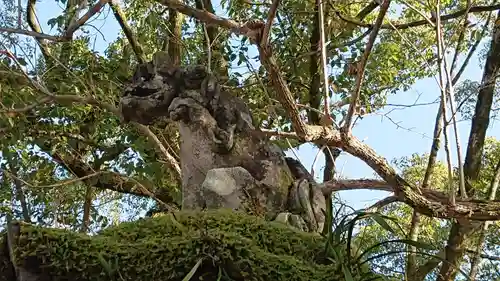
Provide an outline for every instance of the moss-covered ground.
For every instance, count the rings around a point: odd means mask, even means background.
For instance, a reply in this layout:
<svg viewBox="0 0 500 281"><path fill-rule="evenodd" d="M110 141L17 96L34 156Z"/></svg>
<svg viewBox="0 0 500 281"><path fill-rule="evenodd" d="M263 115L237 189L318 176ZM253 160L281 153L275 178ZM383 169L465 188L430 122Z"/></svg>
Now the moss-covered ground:
<svg viewBox="0 0 500 281"><path fill-rule="evenodd" d="M79 280L92 281L109 280L144 281L183 280L199 260L203 259L192 280L345 280L342 271L328 259L324 258L325 242L320 235L300 232L279 223L268 222L253 216L227 210L212 211L198 212L185 211L121 224L101 231L98 235L90 236L65 230L45 228L22 224L16 241L17 264L44 280ZM0 281L12 280L5 241L0 246Z"/></svg>

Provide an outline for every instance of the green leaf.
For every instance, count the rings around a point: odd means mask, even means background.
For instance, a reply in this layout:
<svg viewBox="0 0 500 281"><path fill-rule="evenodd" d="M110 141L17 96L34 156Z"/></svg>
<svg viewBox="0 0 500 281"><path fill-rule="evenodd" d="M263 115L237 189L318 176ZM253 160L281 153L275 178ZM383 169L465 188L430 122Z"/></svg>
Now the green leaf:
<svg viewBox="0 0 500 281"><path fill-rule="evenodd" d="M391 227L383 217L378 214L374 213L375 214L372 214L371 218L375 221L383 228L393 234L397 235L396 231Z"/></svg>
<svg viewBox="0 0 500 281"><path fill-rule="evenodd" d="M342 270L344 274L345 281L354 281L354 280L350 271L343 263L342 268Z"/></svg>
<svg viewBox="0 0 500 281"><path fill-rule="evenodd" d="M190 271L183 279L183 281L188 281L193 277L196 272L198 268L202 263L202 258L200 258L193 268Z"/></svg>

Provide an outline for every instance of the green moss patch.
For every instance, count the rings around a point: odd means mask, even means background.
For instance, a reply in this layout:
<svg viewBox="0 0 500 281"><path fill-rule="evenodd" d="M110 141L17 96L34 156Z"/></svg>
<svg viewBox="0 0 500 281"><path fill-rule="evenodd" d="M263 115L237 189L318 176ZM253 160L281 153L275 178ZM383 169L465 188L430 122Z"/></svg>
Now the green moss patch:
<svg viewBox="0 0 500 281"><path fill-rule="evenodd" d="M140 281L182 280L201 258L202 263L191 280L344 280L341 270L324 258L324 240L320 235L300 232L278 223L267 222L256 217L227 210L200 212L185 211L118 225L104 230L94 237L63 230L44 228L22 224L17 243L17 264L45 280L129 280ZM5 261L8 257L4 242L0 248L0 281L9 280L8 267Z"/></svg>

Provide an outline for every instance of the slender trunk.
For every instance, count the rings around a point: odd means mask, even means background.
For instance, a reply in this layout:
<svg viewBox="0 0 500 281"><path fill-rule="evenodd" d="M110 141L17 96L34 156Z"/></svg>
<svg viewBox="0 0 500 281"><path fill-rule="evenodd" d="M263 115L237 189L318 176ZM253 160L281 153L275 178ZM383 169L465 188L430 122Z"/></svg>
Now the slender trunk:
<svg viewBox="0 0 500 281"><path fill-rule="evenodd" d="M93 197L93 189L91 186L87 186L86 191L83 209L83 214L82 225L80 231L80 232L84 233L88 231L90 227L90 211L92 203Z"/></svg>
<svg viewBox="0 0 500 281"><path fill-rule="evenodd" d="M481 259L480 255L482 251L485 238L490 222L484 222L482 230L476 246L476 253L471 262L471 268L469 273L469 277L471 281L475 281L475 280ZM500 160L497 164L495 171L495 175L491 183L489 196L488 200L494 200L496 197L496 195L500 181Z"/></svg>
<svg viewBox="0 0 500 281"><path fill-rule="evenodd" d="M17 163L12 156L13 155L7 155L8 164L10 172L11 173L13 177L14 189L14 193L15 197L13 199L19 200L21 207L23 219L25 222L30 223L31 221L29 208L26 199L23 188L23 184L19 178L18 172Z"/></svg>
<svg viewBox="0 0 500 281"><path fill-rule="evenodd" d="M319 6L315 5L315 10L313 16L313 28L311 33L310 42L310 52L311 50L309 69L309 74L311 78L309 86L309 106L315 109L320 110L321 98L321 93L320 89L321 85L321 81L319 59L320 37L320 31L319 20L318 7ZM309 123L314 125L318 125L320 120L319 113L313 110L308 110L308 119ZM330 153L327 153L328 148L324 150L325 156ZM325 167L325 173L327 172Z"/></svg>
<svg viewBox="0 0 500 281"><path fill-rule="evenodd" d="M335 171L335 162L339 155L341 151L337 148L330 147L326 147L323 151L325 158L325 167L323 177L323 182L330 181L334 179ZM333 204L332 199L333 193L325 197L326 205L326 211L325 222L323 230L322 229L323 234L327 234L330 231L332 231L333 223Z"/></svg>
<svg viewBox="0 0 500 281"><path fill-rule="evenodd" d="M500 25L495 25L490 46L485 65L481 86L479 91L475 109L475 113L472 122L467 151L464 166L464 172L466 188L466 192L472 197L474 194L474 183L478 178L483 152L486 133L490 119L490 115L495 89L495 82L499 73L500 67ZM446 248L446 262L443 262L438 276L437 281L451 281L455 279L457 272L456 268L460 266L464 251L463 247L465 239L476 229L471 223L454 223L451 229ZM496 21L500 21L500 11L498 11Z"/></svg>
<svg viewBox="0 0 500 281"><path fill-rule="evenodd" d="M181 45L182 39L182 24L184 21L185 16L177 11L170 9L169 12L169 17L168 21L169 27L168 32L171 34L168 34L164 42L163 50L166 50L174 65L181 65L182 57Z"/></svg>
<svg viewBox="0 0 500 281"><path fill-rule="evenodd" d="M222 33L219 32L219 28L214 25L206 25L206 31L208 35L208 39L210 44L211 55L210 57L211 59L212 71L217 74L220 79L225 79L229 77L229 72L228 63L224 57L224 45L228 39L227 36L222 36ZM211 0L195 0L196 8L200 9L204 9L208 12L214 14L215 12ZM208 56L203 56L204 60Z"/></svg>
<svg viewBox="0 0 500 281"><path fill-rule="evenodd" d="M416 255L417 247L410 245L408 247L409 254L408 252L406 271L406 280L413 280L415 273L417 269ZM417 242L420 229L420 214L414 210L412 216L410 231L408 235L407 239Z"/></svg>

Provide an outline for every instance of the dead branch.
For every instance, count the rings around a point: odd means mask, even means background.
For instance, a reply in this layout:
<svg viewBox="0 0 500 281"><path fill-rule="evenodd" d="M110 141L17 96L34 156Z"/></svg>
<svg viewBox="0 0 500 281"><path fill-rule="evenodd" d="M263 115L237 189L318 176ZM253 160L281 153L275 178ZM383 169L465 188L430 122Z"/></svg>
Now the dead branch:
<svg viewBox="0 0 500 281"><path fill-rule="evenodd" d="M397 197L395 196L389 196L385 198L378 201L372 205L366 208L365 207L365 211L377 211L384 207L388 205L399 201Z"/></svg>
<svg viewBox="0 0 500 281"><path fill-rule="evenodd" d="M316 0L317 6L318 15L319 23L319 30L320 36L319 45L321 52L321 67L323 75L324 91L324 113L321 124L322 125L332 126L335 122L332 118L329 103L329 83L327 67L328 62L327 61L326 49L325 28L324 17L323 0Z"/></svg>
<svg viewBox="0 0 500 281"><path fill-rule="evenodd" d="M444 46L442 32L442 27L439 15L440 15L440 1L438 0L435 13L436 15L436 31L437 53L438 65L439 81L441 93L442 120L444 128L443 132L444 140L444 145L446 156L448 172L448 185L450 197L450 202L453 206L455 204L455 200L456 192L454 187L453 180L451 158L451 154L449 146L448 130L447 117L447 92L446 85L452 86L450 84L446 84L444 79L443 70L447 71L446 70L446 66L444 62L446 59L444 52Z"/></svg>

